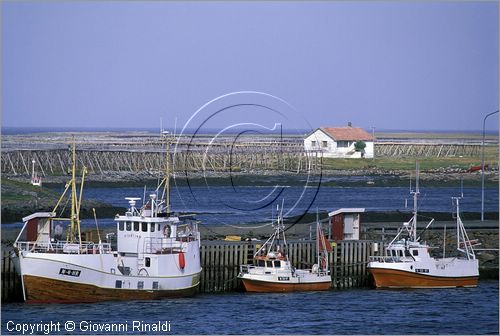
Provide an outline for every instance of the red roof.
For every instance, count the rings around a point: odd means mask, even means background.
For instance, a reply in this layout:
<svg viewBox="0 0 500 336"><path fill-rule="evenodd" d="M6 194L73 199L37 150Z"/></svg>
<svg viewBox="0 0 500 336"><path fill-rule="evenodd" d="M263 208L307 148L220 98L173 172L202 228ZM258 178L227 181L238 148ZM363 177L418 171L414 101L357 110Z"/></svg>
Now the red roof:
<svg viewBox="0 0 500 336"><path fill-rule="evenodd" d="M320 129L335 140L337 141L341 140L350 141L373 141L373 137L367 132L364 129L355 127L321 127Z"/></svg>

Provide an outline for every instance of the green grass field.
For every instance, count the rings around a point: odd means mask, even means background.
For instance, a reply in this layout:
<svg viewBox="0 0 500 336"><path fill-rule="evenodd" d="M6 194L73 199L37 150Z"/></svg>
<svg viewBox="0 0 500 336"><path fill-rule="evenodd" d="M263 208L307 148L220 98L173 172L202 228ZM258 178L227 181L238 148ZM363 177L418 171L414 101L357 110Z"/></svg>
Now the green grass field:
<svg viewBox="0 0 500 336"><path fill-rule="evenodd" d="M354 159L332 158L324 158L322 168L328 170L368 169L372 168L376 169L393 170L414 170L417 159L421 170L432 170L442 168L454 168L467 169L473 166L481 165L481 156L477 157L442 157L438 158L434 157L408 158L388 157L369 159ZM489 164L490 168L498 167L499 155L498 146L490 146L485 148L485 164Z"/></svg>

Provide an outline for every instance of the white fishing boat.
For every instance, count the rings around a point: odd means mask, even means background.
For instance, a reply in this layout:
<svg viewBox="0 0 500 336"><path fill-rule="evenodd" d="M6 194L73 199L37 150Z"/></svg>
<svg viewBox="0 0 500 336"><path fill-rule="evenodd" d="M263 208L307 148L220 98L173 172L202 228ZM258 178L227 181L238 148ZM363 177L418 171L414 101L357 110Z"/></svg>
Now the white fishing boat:
<svg viewBox="0 0 500 336"><path fill-rule="evenodd" d="M280 214L274 227L275 231L263 245L258 250L254 256L254 264L250 265L240 265L240 272L238 277L242 282L245 290L249 292L281 292L304 291L313 291L328 290L331 285L331 279L328 260L328 252L332 249L322 232L320 222L317 223L317 264L313 265L312 269L295 269L289 260L282 214Z"/></svg>
<svg viewBox="0 0 500 336"><path fill-rule="evenodd" d="M477 241L469 239L460 215L459 201L462 197L452 197L456 210L456 240L457 245L455 255L446 257L444 245L442 258L435 258L430 255L431 247L421 240L421 236L417 234L417 203L419 194L418 173L417 168L417 177L416 190L412 192L414 204L413 216L409 222L405 222L394 239L390 242L385 250L385 256L371 256L367 268L373 277L377 288L433 288L456 287L477 287L479 272L478 263L473 248ZM424 232L434 222L433 218L425 227Z"/></svg>
<svg viewBox="0 0 500 336"><path fill-rule="evenodd" d="M98 241L85 241L81 232L79 216L85 172L84 168L78 197L76 182L76 159L75 150L73 145L73 170L72 177L54 210L50 212L39 212L23 218L24 225L14 244L14 257L17 270L21 276L24 299L28 302L93 302L111 300L157 299L164 297L194 295L199 284L201 271L200 260L200 237L196 220L171 215L168 196L166 201L159 193L161 186L169 194L169 176L168 171L160 186L139 209L136 205L140 198L125 198L129 203L129 208L125 215L116 215L116 248L109 241L103 242L97 229ZM56 214L64 194L71 189L71 214L69 218L58 218ZM62 240L64 225L68 223L64 240Z"/></svg>

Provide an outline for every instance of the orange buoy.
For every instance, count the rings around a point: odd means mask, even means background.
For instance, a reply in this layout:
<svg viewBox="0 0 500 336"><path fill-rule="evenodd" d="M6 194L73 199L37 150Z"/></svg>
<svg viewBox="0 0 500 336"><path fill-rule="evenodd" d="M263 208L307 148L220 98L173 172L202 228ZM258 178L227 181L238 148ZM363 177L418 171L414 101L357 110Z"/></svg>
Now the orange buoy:
<svg viewBox="0 0 500 336"><path fill-rule="evenodd" d="M185 265L185 257L183 252L180 252L179 255L179 265L181 269L184 269Z"/></svg>

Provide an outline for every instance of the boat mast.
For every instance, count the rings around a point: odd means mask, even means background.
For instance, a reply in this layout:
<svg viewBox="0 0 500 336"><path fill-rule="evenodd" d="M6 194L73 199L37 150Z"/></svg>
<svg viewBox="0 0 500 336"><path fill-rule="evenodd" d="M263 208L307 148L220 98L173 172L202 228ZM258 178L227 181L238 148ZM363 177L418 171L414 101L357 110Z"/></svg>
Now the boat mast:
<svg viewBox="0 0 500 336"><path fill-rule="evenodd" d="M76 146L73 140L72 149L72 167L71 171L72 177L69 186L71 189L71 205L70 224L70 228L67 239L70 243L74 242L76 236L78 236L78 240L81 247L81 235L80 226L79 211L80 209L79 202L81 202L82 193L82 189L80 191L80 200L77 199L76 174ZM81 189L83 186L83 176L82 179L82 184Z"/></svg>
<svg viewBox="0 0 500 336"><path fill-rule="evenodd" d="M411 191L410 194L413 194L413 204L414 202L413 210L413 214L411 232L410 240L414 241L415 243L417 240L417 232L416 234L417 228L418 204L419 188L419 164L420 163L416 162L416 187L415 191Z"/></svg>
<svg viewBox="0 0 500 336"><path fill-rule="evenodd" d="M463 223L461 219L460 214L459 202L462 197L452 197L452 200L454 200L456 205L456 209L457 243L457 250L466 254L467 259L475 259L475 253L473 249L473 242L471 242L466 231Z"/></svg>
<svg viewBox="0 0 500 336"><path fill-rule="evenodd" d="M35 161L36 163L35 159L32 159L32 176L31 178L32 184L35 179Z"/></svg>
<svg viewBox="0 0 500 336"><path fill-rule="evenodd" d="M170 154L171 140L169 136L169 135L164 132L162 132L162 137L163 135L166 145L166 161L164 183L164 188L162 196L162 199L165 199L165 207L167 215L170 215L170 207L171 209L170 202L170 159L171 161Z"/></svg>

